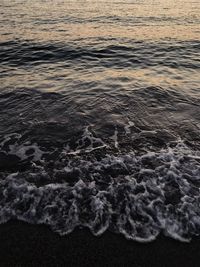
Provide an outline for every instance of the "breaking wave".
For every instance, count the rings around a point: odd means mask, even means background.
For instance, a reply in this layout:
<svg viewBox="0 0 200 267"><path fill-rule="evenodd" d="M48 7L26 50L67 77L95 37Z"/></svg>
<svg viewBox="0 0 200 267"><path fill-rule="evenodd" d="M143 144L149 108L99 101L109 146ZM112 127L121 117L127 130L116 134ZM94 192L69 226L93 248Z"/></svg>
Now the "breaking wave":
<svg viewBox="0 0 200 267"><path fill-rule="evenodd" d="M58 149L40 147L37 143L31 143L23 140L23 136L19 134L13 134L5 136L1 143L1 161L7 162L9 171L5 169L1 173L0 188L0 222L4 223L11 219L17 219L36 224L47 224L55 231L62 235L68 234L76 227L88 227L94 235L99 235L108 229L117 233L122 233L126 238L144 242L152 241L161 232L166 235L182 241L188 241L194 235L200 235L200 196L199 192L200 182L200 152L192 149L180 140L171 142L167 146L156 151L150 151L138 153L130 150L125 152L113 151L118 145L117 132L110 138L111 143L107 144L99 138L94 136L87 126L80 137L75 142L72 149L67 143ZM131 125L130 124L125 128L128 135ZM13 167L8 164L12 161Z"/></svg>

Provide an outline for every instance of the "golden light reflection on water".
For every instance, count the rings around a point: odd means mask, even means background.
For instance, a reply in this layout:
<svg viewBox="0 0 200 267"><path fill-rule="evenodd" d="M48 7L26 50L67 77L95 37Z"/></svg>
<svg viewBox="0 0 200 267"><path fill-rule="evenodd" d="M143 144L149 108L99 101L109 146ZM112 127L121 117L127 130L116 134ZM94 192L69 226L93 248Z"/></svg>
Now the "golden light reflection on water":
<svg viewBox="0 0 200 267"><path fill-rule="evenodd" d="M38 0L32 1L28 0L16 1L7 0L9 1L1 1L0 7L3 11L0 20L0 24L4 26L0 28L0 41L18 40L23 42L26 41L31 41L36 44L45 43L49 45L59 43L63 46L82 47L106 47L110 45L125 45L132 46L132 41L136 41L145 40L147 45L150 41L155 43L164 40L169 46L171 41L175 40L174 45L176 45L176 41L193 41L200 40L200 2L192 0L183 1L181 0L125 0L120 2L116 0L106 1L95 1L91 0L85 1L44 1ZM156 67L141 65L138 67L116 69L114 64L112 68L104 68L100 69L88 66L79 66L75 64L70 68L62 66L53 65L53 70L50 70L44 63L42 65L32 68L11 69L5 70L11 74L2 78L2 82L6 88L20 88L22 84L26 87L33 88L37 87L41 90L56 91L65 88L74 88L74 85L78 84L79 90L93 90L92 84L89 88L88 83L95 83L97 87L105 88L114 86L118 83L122 89L132 90L138 86L166 86L171 87L176 86L186 91L196 89L199 82L199 75L197 71L184 68L175 69L168 67L160 69L160 65Z"/></svg>
<svg viewBox="0 0 200 267"><path fill-rule="evenodd" d="M126 0L121 2L115 0L107 2L103 1L50 1L21 1L15 1L19 5L6 4L8 1L1 4L4 10L3 18L4 26L1 32L1 40L8 40L11 36L16 38L31 39L43 41L61 41L64 37L68 42L78 38L95 38L99 37L110 38L148 39L174 38L182 40L195 40L200 38L200 29L199 25L200 19L200 2L191 0L185 1L164 0L156 1L152 0L138 1L130 1Z"/></svg>

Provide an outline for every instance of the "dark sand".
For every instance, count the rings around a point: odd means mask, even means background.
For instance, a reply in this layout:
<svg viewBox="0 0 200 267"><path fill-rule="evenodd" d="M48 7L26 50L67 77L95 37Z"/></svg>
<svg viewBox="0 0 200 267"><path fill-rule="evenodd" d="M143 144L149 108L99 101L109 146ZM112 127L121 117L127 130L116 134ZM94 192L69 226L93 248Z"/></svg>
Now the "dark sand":
<svg viewBox="0 0 200 267"><path fill-rule="evenodd" d="M62 237L52 231L45 226L40 226L30 225L25 223L13 221L0 226L0 267L8 266L10 267L49 266L85 266L89 267L104 266L122 266L153 267L177 266L195 267L200 266L200 238L195 238L191 243L183 243L167 238L161 236L155 242L144 244L126 240L123 236L114 234L108 232L100 237L95 237L87 230L75 230L72 234Z"/></svg>

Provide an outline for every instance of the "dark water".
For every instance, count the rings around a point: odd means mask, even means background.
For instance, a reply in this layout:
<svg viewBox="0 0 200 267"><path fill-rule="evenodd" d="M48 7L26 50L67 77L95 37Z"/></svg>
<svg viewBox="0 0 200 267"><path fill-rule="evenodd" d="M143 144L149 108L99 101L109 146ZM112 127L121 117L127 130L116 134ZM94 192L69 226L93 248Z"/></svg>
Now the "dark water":
<svg viewBox="0 0 200 267"><path fill-rule="evenodd" d="M96 236L108 229L131 239L141 241L152 241L160 232L185 242L193 236L200 234L200 75L200 5L198 1L141 1L56 1L10 1L0 1L0 78L0 222L3 223L11 219L23 220L35 224L46 224L62 235L69 233L76 227L88 227Z"/></svg>

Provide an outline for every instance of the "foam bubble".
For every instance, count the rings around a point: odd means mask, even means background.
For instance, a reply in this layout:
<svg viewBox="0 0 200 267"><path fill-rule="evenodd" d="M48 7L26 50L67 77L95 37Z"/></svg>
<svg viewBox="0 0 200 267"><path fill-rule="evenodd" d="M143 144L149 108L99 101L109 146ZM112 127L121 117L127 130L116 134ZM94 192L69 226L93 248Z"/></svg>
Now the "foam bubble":
<svg viewBox="0 0 200 267"><path fill-rule="evenodd" d="M155 151L151 151L141 154L132 152L112 154L108 153L96 159L95 154L85 156L60 154L50 169L47 161L34 162L28 171L9 174L5 173L0 182L0 222L3 223L13 218L37 224L43 223L48 225L55 231L62 235L71 232L76 227L88 227L94 235L99 235L108 229L117 233L122 233L126 238L143 242L153 241L160 232L181 241L189 241L192 235L200 235L200 196L199 192L200 182L200 172L199 151L194 151L179 140L176 145ZM86 128L85 136L93 138ZM79 149L85 149L84 144L78 143ZM88 146L91 148L91 142Z"/></svg>

